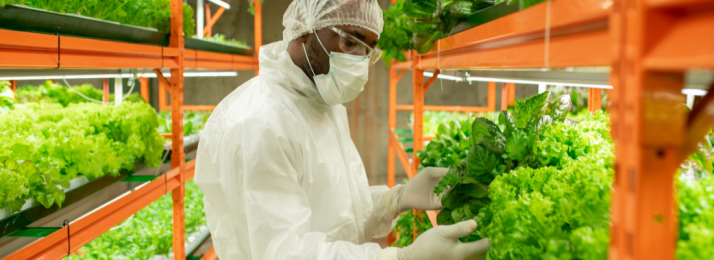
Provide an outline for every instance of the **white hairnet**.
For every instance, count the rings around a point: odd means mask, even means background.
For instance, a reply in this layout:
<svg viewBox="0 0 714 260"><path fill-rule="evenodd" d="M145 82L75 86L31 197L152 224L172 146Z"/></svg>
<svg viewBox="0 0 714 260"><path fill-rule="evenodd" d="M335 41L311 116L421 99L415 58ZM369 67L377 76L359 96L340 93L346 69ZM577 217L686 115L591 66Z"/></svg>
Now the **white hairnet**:
<svg viewBox="0 0 714 260"><path fill-rule="evenodd" d="M358 26L370 30L378 35L382 32L384 21L383 22L382 11L377 0L294 0L290 5L284 15L283 20L283 25L285 29L283 33L283 40L288 42L308 33L312 30L317 30L331 26L349 25L354 26Z"/></svg>

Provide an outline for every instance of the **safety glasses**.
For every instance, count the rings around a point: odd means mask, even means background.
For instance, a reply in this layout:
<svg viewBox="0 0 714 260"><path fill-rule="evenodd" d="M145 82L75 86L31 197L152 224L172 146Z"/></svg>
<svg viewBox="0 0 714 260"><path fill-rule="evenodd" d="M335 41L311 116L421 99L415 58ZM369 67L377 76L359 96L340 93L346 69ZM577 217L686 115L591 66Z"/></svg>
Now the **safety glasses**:
<svg viewBox="0 0 714 260"><path fill-rule="evenodd" d="M355 37L341 30L334 27L329 28L340 36L339 46L345 53L358 56L365 56L369 61L369 65L375 64L379 59L381 55L382 50L378 48L372 48L368 45L362 41Z"/></svg>

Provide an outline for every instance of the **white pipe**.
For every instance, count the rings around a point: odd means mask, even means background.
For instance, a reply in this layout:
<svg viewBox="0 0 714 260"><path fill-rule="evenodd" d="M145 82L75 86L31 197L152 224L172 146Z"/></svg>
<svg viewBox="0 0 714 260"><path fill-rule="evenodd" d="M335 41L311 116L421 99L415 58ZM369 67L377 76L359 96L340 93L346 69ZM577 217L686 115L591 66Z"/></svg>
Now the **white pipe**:
<svg viewBox="0 0 714 260"><path fill-rule="evenodd" d="M122 78L115 78L114 81L114 90L115 100L115 104L118 105L122 102L123 95L123 91Z"/></svg>
<svg viewBox="0 0 714 260"><path fill-rule="evenodd" d="M691 109L692 109L695 97L694 95L687 95L686 98L686 105Z"/></svg>
<svg viewBox="0 0 714 260"><path fill-rule="evenodd" d="M463 78L454 76L440 74L436 76L438 78L444 79L451 80L459 82L463 80L461 79ZM426 77L433 77L433 73L429 72L425 72L422 74Z"/></svg>
<svg viewBox="0 0 714 260"><path fill-rule="evenodd" d="M202 0L197 0L197 17L196 21L197 25L196 32L197 36L199 39L203 39L204 19L205 12L204 7L204 1Z"/></svg>
<svg viewBox="0 0 714 260"><path fill-rule="evenodd" d="M542 83L538 85L538 94L543 93L547 91L547 84L544 84Z"/></svg>

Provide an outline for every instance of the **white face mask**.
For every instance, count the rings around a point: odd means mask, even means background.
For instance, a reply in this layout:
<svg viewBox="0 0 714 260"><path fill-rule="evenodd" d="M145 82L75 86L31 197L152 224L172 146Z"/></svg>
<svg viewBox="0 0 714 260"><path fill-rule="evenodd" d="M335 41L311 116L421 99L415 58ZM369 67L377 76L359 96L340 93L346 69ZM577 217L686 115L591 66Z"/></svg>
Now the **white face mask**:
<svg viewBox="0 0 714 260"><path fill-rule="evenodd" d="M303 42L303 47L310 67L313 74L313 78L317 87L319 92L328 105L333 105L342 104L354 100L363 90L364 86L368 80L368 74L369 60L362 56L358 56L333 52L329 53L330 71L325 75L315 75L314 71L307 55L305 47ZM319 37L315 34L321 44ZM322 46L326 52L328 51Z"/></svg>

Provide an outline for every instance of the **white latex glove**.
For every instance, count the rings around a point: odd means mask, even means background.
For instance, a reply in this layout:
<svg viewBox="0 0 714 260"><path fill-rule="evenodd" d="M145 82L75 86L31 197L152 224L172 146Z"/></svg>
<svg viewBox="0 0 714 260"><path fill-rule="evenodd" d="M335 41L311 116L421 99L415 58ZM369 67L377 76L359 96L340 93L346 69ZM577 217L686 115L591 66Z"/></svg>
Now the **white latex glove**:
<svg viewBox="0 0 714 260"><path fill-rule="evenodd" d="M448 172L448 168L427 167L410 180L404 185L398 185L383 194L384 206L392 213L397 214L403 211L411 209L422 210L437 210L442 208L440 197L434 194L434 189L442 177Z"/></svg>
<svg viewBox="0 0 714 260"><path fill-rule="evenodd" d="M491 247L491 243L487 239L466 243L457 240L461 237L471 234L476 228L476 223L473 219L450 225L441 225L426 231L414 241L412 245L402 248L386 248L381 250L379 254L379 260L432 260L436 259L443 260L461 260L465 259L474 260L481 260L485 259L486 253Z"/></svg>

